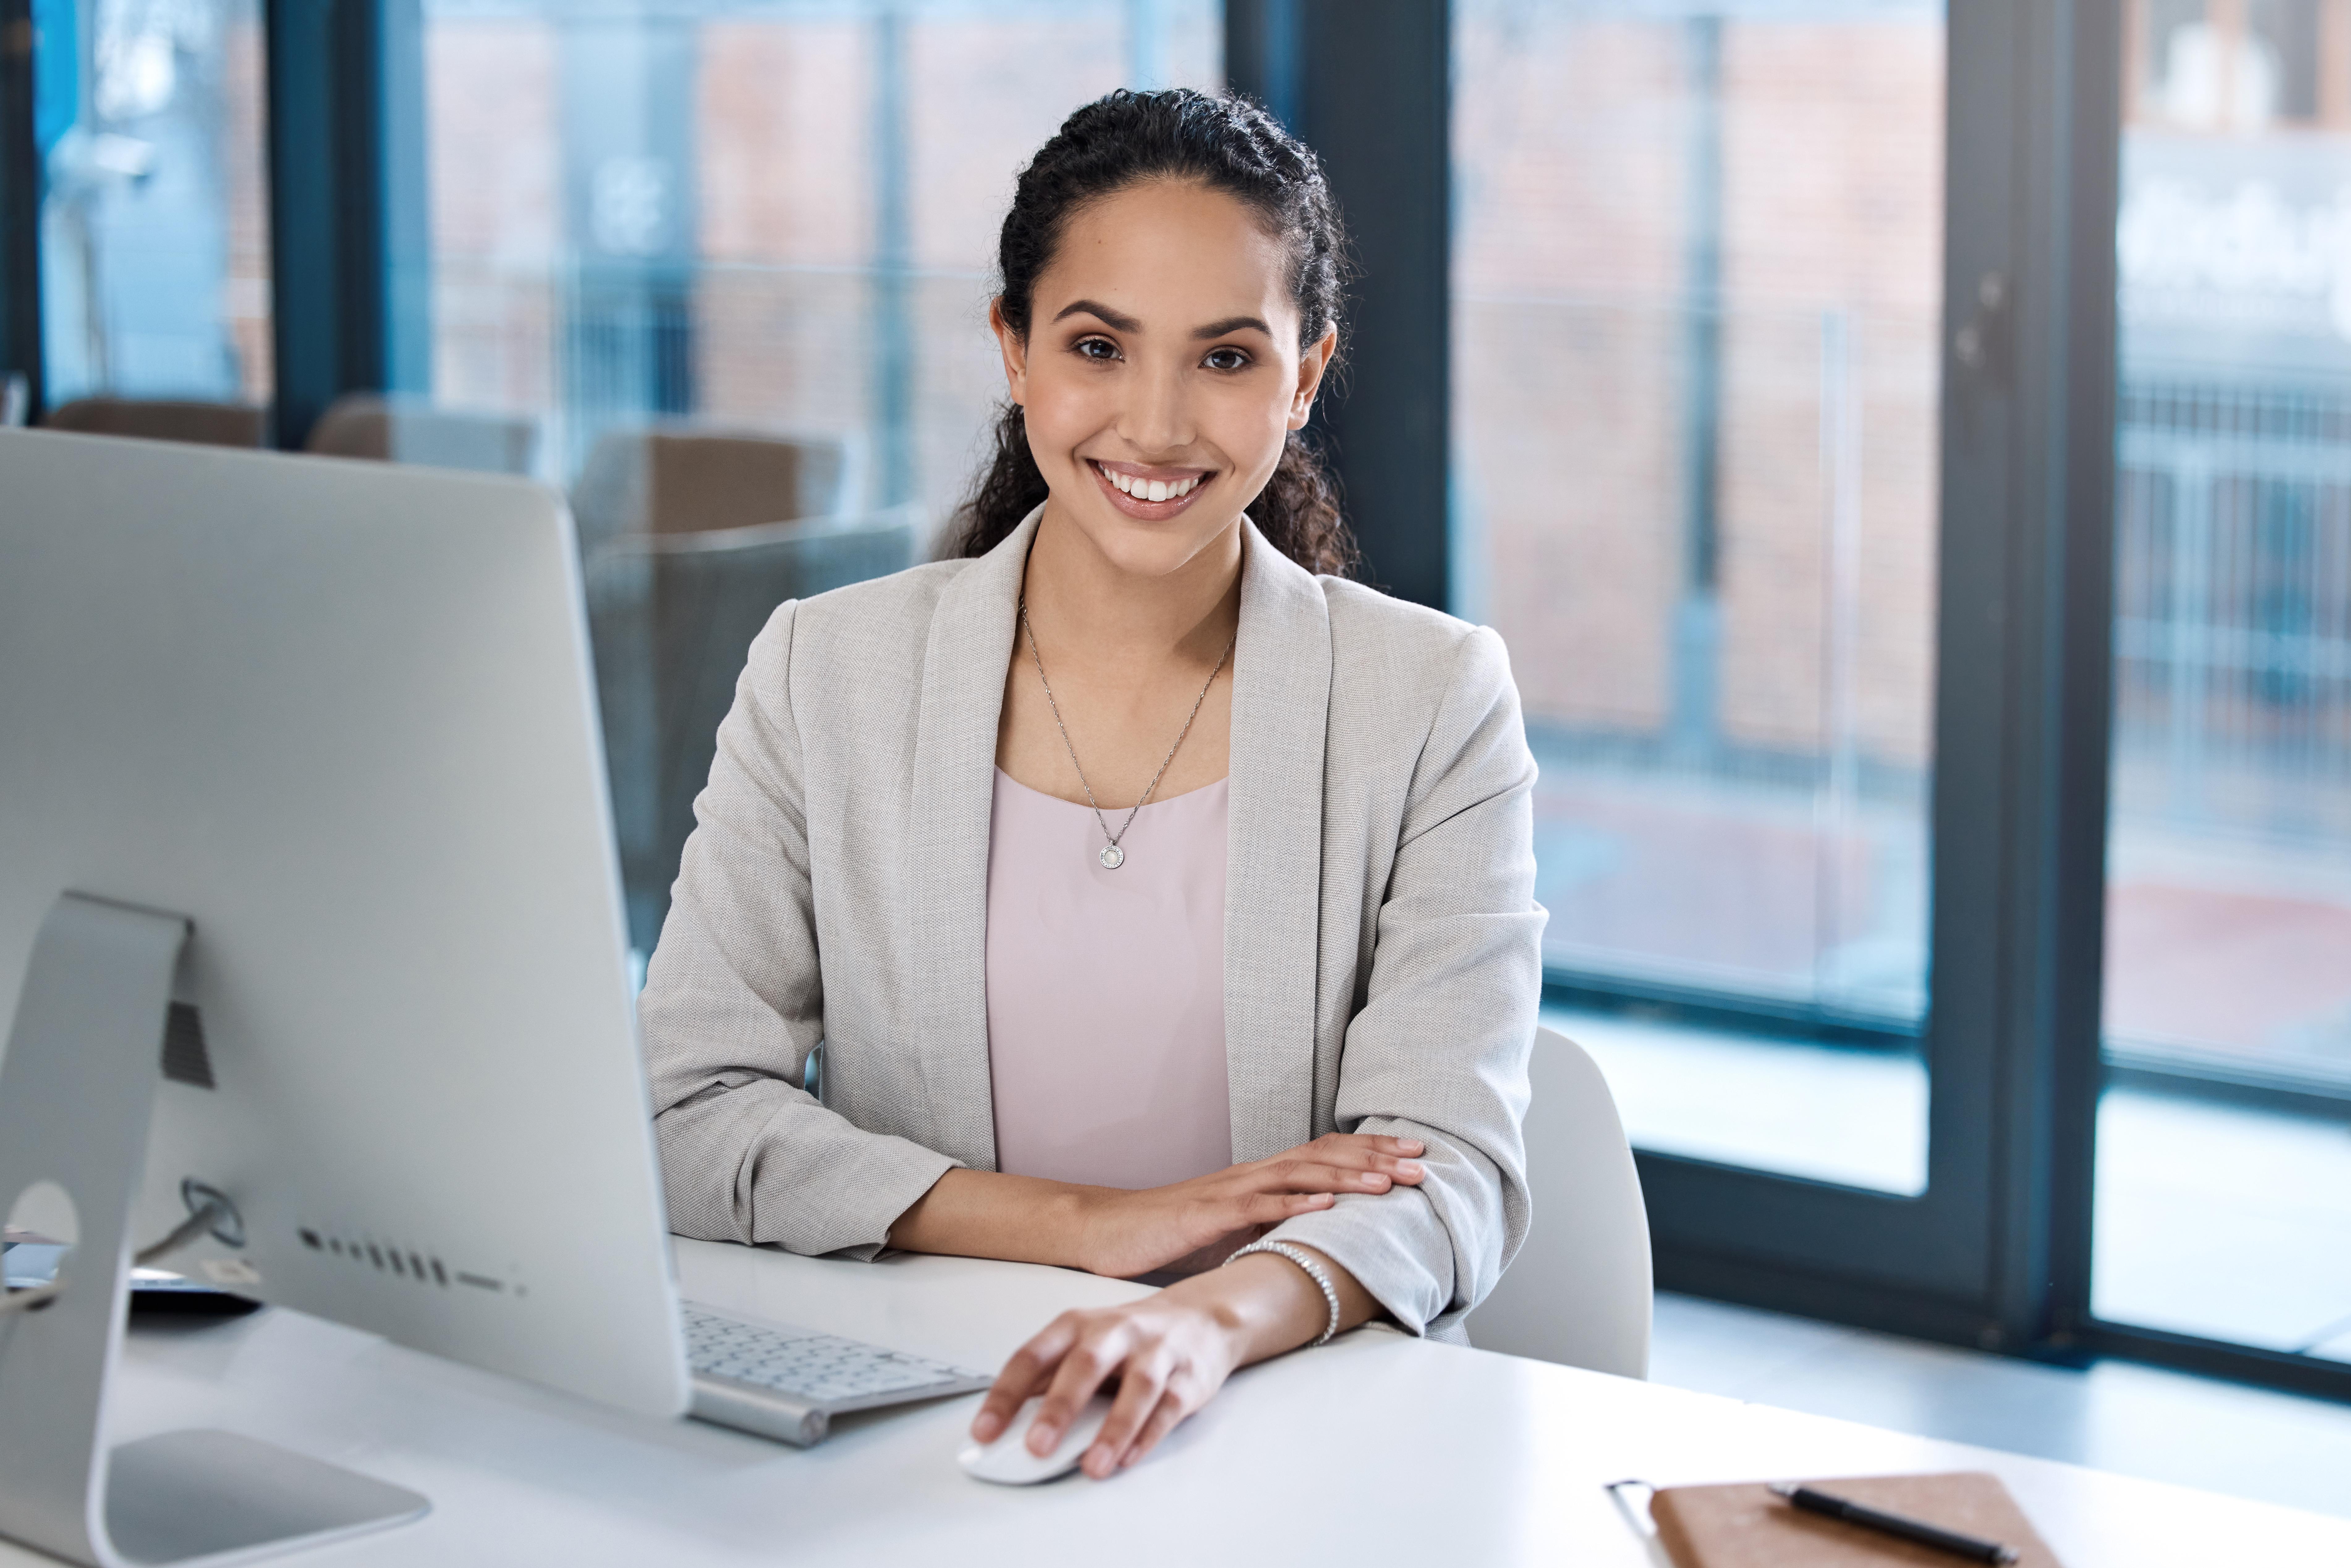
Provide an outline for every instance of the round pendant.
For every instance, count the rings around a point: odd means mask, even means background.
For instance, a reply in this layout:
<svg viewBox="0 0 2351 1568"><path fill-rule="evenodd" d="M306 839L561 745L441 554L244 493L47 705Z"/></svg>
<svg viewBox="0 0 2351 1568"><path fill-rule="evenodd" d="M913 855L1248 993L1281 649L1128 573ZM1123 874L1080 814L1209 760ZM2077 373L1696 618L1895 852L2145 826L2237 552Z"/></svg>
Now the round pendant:
<svg viewBox="0 0 2351 1568"><path fill-rule="evenodd" d="M1105 846L1100 852L1098 858L1102 865L1106 869L1116 869L1123 864L1123 850L1115 843Z"/></svg>

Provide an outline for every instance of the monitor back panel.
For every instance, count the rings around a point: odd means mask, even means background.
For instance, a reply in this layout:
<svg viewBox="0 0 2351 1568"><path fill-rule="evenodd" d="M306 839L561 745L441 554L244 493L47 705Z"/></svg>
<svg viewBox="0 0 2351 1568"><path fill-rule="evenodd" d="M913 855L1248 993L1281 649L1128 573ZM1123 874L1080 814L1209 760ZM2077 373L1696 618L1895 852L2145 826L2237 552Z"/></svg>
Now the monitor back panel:
<svg viewBox="0 0 2351 1568"><path fill-rule="evenodd" d="M554 494L521 480L96 437L0 430L0 1020L12 1018L35 932L58 894L70 890L184 915L193 923L170 1076L162 1078L138 1232L161 1234L181 1217L180 1179L194 1176L236 1198L248 1233L242 1249L208 1243L188 1267L226 1262L243 1291L643 1412L682 1410L687 1396L646 1098L634 1031L601 754L569 521Z"/></svg>

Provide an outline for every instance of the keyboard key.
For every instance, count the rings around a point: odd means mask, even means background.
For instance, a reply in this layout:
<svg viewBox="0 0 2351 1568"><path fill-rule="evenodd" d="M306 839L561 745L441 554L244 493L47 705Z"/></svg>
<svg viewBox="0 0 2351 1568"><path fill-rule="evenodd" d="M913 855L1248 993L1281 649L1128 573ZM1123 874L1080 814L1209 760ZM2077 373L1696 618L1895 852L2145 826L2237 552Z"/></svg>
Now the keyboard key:
<svg viewBox="0 0 2351 1568"><path fill-rule="evenodd" d="M778 1391L817 1404L957 1384L973 1376L958 1368L832 1335L773 1329L687 1307L684 1313L690 1363L697 1373Z"/></svg>

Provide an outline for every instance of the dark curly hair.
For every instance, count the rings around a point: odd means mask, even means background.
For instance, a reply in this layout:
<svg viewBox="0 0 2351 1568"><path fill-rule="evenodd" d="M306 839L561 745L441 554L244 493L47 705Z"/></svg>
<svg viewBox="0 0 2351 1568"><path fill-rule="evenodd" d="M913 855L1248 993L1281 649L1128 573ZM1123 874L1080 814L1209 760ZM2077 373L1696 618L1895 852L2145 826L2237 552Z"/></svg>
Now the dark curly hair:
<svg viewBox="0 0 2351 1568"><path fill-rule="evenodd" d="M1034 285L1050 263L1072 215L1092 203L1155 178L1196 182L1245 203L1290 250L1292 296L1300 312L1301 350L1339 327L1348 267L1344 229L1318 159L1259 106L1244 99L1179 89L1144 92L1118 89L1072 113L1022 172L999 237L1000 313L1023 340L1029 333ZM1293 430L1263 491L1249 504L1249 517L1270 544L1308 570L1345 576L1359 559L1332 481L1310 439ZM944 554L950 558L982 555L1004 539L1049 492L1027 438L1021 407L1008 402L997 420L993 457L956 515Z"/></svg>

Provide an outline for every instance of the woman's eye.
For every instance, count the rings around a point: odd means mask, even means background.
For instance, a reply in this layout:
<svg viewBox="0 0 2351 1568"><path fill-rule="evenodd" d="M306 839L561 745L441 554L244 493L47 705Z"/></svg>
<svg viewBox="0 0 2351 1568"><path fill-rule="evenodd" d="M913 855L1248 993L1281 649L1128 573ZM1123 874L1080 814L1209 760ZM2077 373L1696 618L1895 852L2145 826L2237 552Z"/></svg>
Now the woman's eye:
<svg viewBox="0 0 2351 1568"><path fill-rule="evenodd" d="M1100 338L1087 338L1080 340L1075 346L1075 351L1082 357L1101 361L1115 360L1119 355L1116 347L1107 340Z"/></svg>
<svg viewBox="0 0 2351 1568"><path fill-rule="evenodd" d="M1210 351L1203 361L1207 367L1217 371L1237 371L1244 368L1251 361L1244 350L1230 347L1223 347Z"/></svg>

